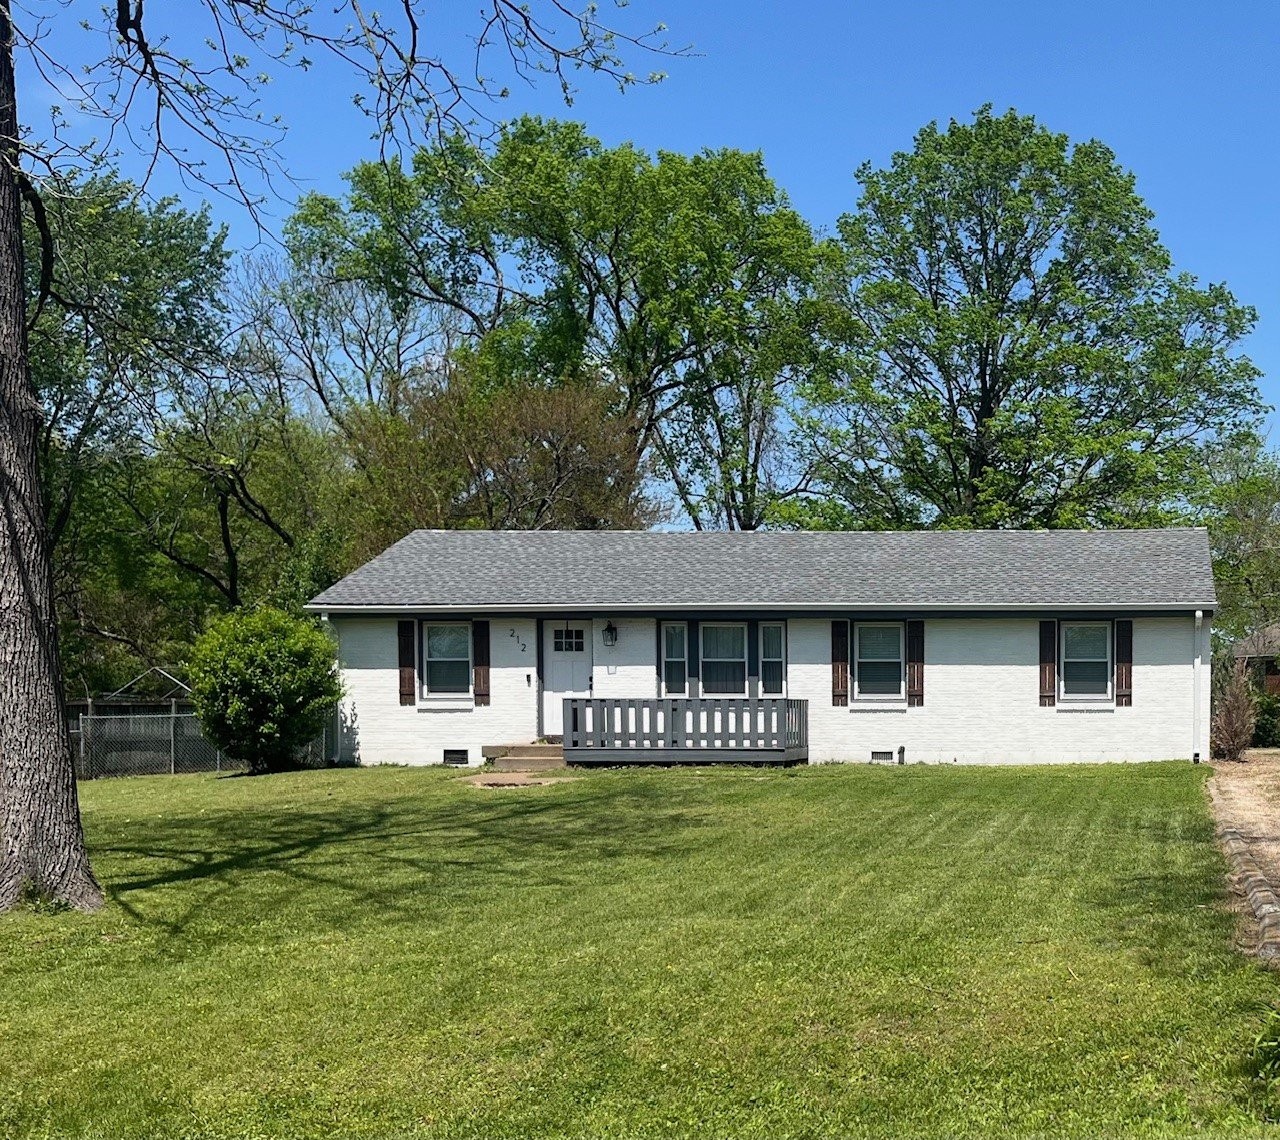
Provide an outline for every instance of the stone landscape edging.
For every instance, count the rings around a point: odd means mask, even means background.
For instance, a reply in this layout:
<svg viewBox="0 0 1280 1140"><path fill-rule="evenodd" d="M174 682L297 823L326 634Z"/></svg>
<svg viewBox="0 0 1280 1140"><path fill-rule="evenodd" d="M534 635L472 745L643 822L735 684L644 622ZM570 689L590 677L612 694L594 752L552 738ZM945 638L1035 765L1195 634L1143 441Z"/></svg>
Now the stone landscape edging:
<svg viewBox="0 0 1280 1140"><path fill-rule="evenodd" d="M1258 922L1259 938L1256 953L1259 958L1273 960L1280 958L1280 900L1275 889L1259 867L1245 839L1235 827L1219 829L1219 839L1231 865L1233 880L1245 896Z"/></svg>

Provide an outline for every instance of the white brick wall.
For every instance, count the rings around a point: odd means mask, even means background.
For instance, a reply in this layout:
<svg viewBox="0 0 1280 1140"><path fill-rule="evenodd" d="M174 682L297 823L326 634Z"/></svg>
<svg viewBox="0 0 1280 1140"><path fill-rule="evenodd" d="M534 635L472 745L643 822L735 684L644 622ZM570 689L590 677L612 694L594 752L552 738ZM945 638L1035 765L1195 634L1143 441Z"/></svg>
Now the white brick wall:
<svg viewBox="0 0 1280 1140"><path fill-rule="evenodd" d="M536 621L524 618L491 620L491 705L482 708L399 705L397 629L396 618L334 617L331 623L339 642L339 656L346 693L339 712L343 720L343 758L366 764L392 763L421 765L442 763L444 749L467 749L470 764L481 764L481 746L533 741L537 733Z"/></svg>
<svg viewBox="0 0 1280 1140"><path fill-rule="evenodd" d="M925 634L925 705L918 708L831 704L830 620L795 617L788 622L788 695L809 699L810 762L870 760L871 751L895 751L904 745L908 762L1004 763L1186 759L1192 754L1192 702L1193 618L1180 616L1134 619L1133 707L1038 706L1038 622L1035 618L928 619ZM491 620L491 705L486 708L447 709L399 706L395 618L334 617L346 690L342 713L347 718L345 755L367 763L440 764L445 749L467 749L472 764L481 763L480 746L534 740L537 730L536 625L532 618ZM594 622L594 694L603 697L655 697L656 632L653 620L611 617L619 632L617 647L606 648L600 637L608 616ZM1209 683L1209 629L1206 621L1202 634L1200 755L1208 757Z"/></svg>
<svg viewBox="0 0 1280 1140"><path fill-rule="evenodd" d="M656 664L656 630L654 619L608 617L595 622L593 681L593 695L600 697L654 698L658 695ZM606 623L611 620L618 630L617 644L613 648L603 646L602 631Z"/></svg>
<svg viewBox="0 0 1280 1140"><path fill-rule="evenodd" d="M1039 706L1038 620L1026 618L930 619L925 624L925 704L918 708L873 706L852 701L846 709L830 704L830 621L807 619L790 621L790 694L809 697L810 762L838 760L868 761L872 751L893 751L905 745L907 762L1032 763L1189 759L1192 753L1194 619L1181 616L1134 619L1133 707ZM1208 757L1208 623L1200 635L1206 664L1201 668L1201 755Z"/></svg>

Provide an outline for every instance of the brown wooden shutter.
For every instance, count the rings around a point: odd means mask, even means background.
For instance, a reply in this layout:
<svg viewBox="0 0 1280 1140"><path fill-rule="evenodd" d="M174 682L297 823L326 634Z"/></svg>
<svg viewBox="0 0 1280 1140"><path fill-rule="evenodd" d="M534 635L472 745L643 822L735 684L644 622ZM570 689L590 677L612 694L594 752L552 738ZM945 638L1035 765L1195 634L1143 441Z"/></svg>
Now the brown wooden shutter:
<svg viewBox="0 0 1280 1140"><path fill-rule="evenodd" d="M486 621L473 621L472 628L473 685L474 705L479 706L490 706L490 623Z"/></svg>
<svg viewBox="0 0 1280 1140"><path fill-rule="evenodd" d="M399 693L399 705L415 705L417 696L417 675L415 647L415 622L411 620L397 622Z"/></svg>
<svg viewBox="0 0 1280 1140"><path fill-rule="evenodd" d="M908 706L917 707L924 705L924 622L920 620L906 621L906 689Z"/></svg>
<svg viewBox="0 0 1280 1140"><path fill-rule="evenodd" d="M833 706L847 706L849 698L849 624L847 620L833 620L831 630L832 698Z"/></svg>
<svg viewBox="0 0 1280 1140"><path fill-rule="evenodd" d="M1051 620L1040 622L1039 631L1040 691L1039 703L1043 708L1056 705L1058 643L1058 622Z"/></svg>
<svg viewBox="0 0 1280 1140"><path fill-rule="evenodd" d="M1114 622L1115 648L1115 691L1116 705L1122 707L1132 706L1133 623L1131 619L1119 619Z"/></svg>

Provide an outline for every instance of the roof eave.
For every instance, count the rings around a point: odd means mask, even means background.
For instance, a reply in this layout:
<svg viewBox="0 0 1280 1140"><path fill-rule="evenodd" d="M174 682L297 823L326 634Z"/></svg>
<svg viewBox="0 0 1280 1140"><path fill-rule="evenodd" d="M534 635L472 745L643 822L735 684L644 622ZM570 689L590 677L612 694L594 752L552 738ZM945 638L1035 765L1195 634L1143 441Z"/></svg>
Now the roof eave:
<svg viewBox="0 0 1280 1140"><path fill-rule="evenodd" d="M621 603L570 601L551 603L528 603L524 602L427 604L410 602L395 604L354 604L328 603L316 600L302 607L307 612L338 615L377 615L403 613L562 613L566 611L633 612L679 612L754 611L822 612L855 610L865 612L916 610L921 611L984 611L1018 613L1082 613L1143 611L1148 612L1188 613L1200 610L1213 612L1217 601L1060 603L1052 602L1018 603L897 601L890 603L867 603L847 600L818 602L777 602Z"/></svg>

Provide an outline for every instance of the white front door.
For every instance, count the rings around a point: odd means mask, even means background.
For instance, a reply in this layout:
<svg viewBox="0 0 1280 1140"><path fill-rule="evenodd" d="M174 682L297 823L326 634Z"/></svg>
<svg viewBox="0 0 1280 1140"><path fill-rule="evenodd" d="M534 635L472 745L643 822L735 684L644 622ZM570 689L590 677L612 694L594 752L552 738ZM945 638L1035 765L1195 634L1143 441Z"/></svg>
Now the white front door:
<svg viewBox="0 0 1280 1140"><path fill-rule="evenodd" d="M563 700L568 697L589 697L591 693L593 627L590 621L560 619L544 622L544 643L543 734L549 736L562 736L564 731L563 720Z"/></svg>

